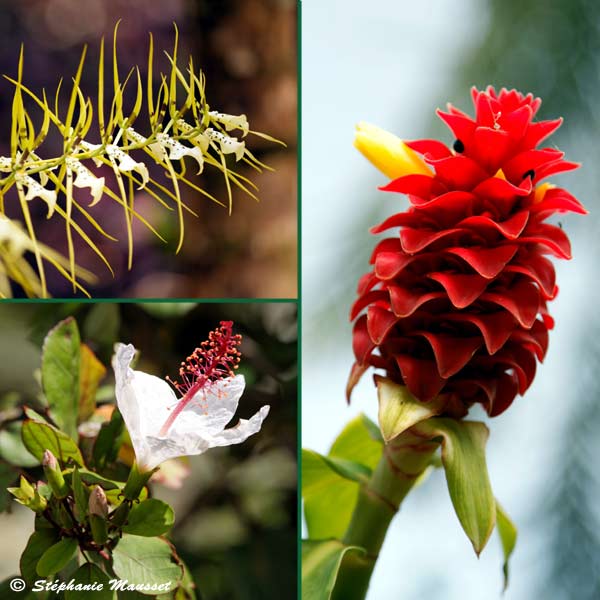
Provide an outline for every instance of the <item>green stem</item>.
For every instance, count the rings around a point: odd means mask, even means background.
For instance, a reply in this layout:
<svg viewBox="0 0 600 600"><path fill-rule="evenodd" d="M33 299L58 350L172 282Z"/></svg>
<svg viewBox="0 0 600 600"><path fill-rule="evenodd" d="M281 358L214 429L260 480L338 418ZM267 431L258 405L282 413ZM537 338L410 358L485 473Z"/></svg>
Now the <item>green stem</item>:
<svg viewBox="0 0 600 600"><path fill-rule="evenodd" d="M367 554L349 553L341 565L331 600L363 600L366 596L371 576L388 529L403 500L430 463L432 456L439 444L425 441L412 433L406 432L384 447L381 458L369 481L360 488L357 501L350 523L342 541L347 545L363 548Z"/></svg>
<svg viewBox="0 0 600 600"><path fill-rule="evenodd" d="M141 470L135 460L132 466L125 486L122 491L124 498L130 501L136 500L152 475L156 470L156 468L151 470Z"/></svg>

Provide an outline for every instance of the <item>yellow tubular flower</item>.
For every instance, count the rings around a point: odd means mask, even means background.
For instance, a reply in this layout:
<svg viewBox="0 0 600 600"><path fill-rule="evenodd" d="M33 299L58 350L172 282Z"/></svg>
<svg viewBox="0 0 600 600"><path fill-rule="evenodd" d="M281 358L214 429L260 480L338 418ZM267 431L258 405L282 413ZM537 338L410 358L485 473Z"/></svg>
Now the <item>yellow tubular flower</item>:
<svg viewBox="0 0 600 600"><path fill-rule="evenodd" d="M411 174L433 175L432 171L421 158L398 137L372 124L361 122L356 127L356 133L354 143L355 147L377 168L388 177L392 179Z"/></svg>

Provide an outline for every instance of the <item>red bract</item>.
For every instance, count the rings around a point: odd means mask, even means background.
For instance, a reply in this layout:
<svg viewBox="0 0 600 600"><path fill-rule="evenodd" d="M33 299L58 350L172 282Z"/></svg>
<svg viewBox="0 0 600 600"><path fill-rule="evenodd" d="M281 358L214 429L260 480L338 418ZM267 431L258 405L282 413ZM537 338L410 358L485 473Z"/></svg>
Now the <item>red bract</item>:
<svg viewBox="0 0 600 600"><path fill-rule="evenodd" d="M554 325L545 305L557 294L554 268L547 255L570 259L570 242L560 227L545 222L552 214L566 212L586 213L579 201L563 189L538 183L547 176L579 167L574 163L563 160L563 152L550 148L537 149L538 144L559 127L563 120L532 121L542 101L514 90L497 92L490 86L485 91L471 90L476 113L475 120L450 105L447 112L437 111L456 137L452 149L435 139L406 142L433 170L431 175L409 174L389 182L382 190L408 195L410 209L392 216L371 230L374 234L390 230L394 235L379 242L371 257L372 270L360 279L357 299L350 314L354 324L353 346L356 359L348 385L348 394L369 365L384 370L389 378L406 385L415 397L425 403L440 395L447 400L445 414L462 417L473 403L481 403L492 417L501 413L510 405L517 393L523 394L533 381L537 360L542 361L548 346L548 330Z"/></svg>

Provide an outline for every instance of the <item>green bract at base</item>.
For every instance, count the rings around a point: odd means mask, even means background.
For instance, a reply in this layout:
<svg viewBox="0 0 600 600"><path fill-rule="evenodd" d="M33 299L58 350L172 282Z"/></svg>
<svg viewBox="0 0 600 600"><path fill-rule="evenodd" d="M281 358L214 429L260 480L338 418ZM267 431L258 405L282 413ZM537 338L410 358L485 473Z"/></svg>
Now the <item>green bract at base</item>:
<svg viewBox="0 0 600 600"><path fill-rule="evenodd" d="M302 577L303 600L358 600L366 597L371 575L389 526L406 495L436 467L444 468L451 500L462 527L478 555L484 548L496 524L503 545L505 586L508 581L508 560L516 542L516 528L494 499L487 471L484 451L489 429L482 423L435 416L442 408L434 401L425 405L413 398L405 387L383 378L377 378L379 402L379 427L363 415L352 420L337 438L327 456L303 449L302 462L302 489L309 539L303 542Z"/></svg>

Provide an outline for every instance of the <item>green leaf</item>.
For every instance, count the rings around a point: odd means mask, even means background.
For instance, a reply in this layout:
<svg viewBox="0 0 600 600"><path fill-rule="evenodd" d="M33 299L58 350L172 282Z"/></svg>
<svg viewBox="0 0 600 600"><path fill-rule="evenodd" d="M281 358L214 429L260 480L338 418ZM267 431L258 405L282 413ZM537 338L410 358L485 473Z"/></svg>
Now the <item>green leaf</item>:
<svg viewBox="0 0 600 600"><path fill-rule="evenodd" d="M515 548L517 539L517 528L496 499L496 523L497 529L502 545L504 557L503 571L504 579L503 591L507 589L509 581L509 560Z"/></svg>
<svg viewBox="0 0 600 600"><path fill-rule="evenodd" d="M121 529L126 533L147 537L158 536L163 534L170 530L174 522L174 513L172 508L166 503L157 499L147 499L131 508L126 525Z"/></svg>
<svg viewBox="0 0 600 600"><path fill-rule="evenodd" d="M364 427L368 432L370 436L373 440L382 444L384 443L384 440L380 430L379 426L375 423L368 417L364 414L360 414L360 418Z"/></svg>
<svg viewBox="0 0 600 600"><path fill-rule="evenodd" d="M386 378L376 377L379 403L379 411L378 418L384 440L388 442L416 424L440 413L444 406L441 400L435 399L426 403L420 402L409 392L407 387L396 383Z"/></svg>
<svg viewBox="0 0 600 600"><path fill-rule="evenodd" d="M8 462L14 465L22 467L32 467L40 464L38 460L32 456L25 447L23 443L21 434L22 422L19 421L8 424L0 433L0 456Z"/></svg>
<svg viewBox="0 0 600 600"><path fill-rule="evenodd" d="M80 451L74 440L51 425L30 420L26 420L23 424L22 431L22 438L25 446L33 456L41 462L43 454L46 449L50 450L59 461L63 464L67 463L72 458L78 465L83 466L83 459Z"/></svg>
<svg viewBox="0 0 600 600"><path fill-rule="evenodd" d="M114 592L110 588L110 581L108 576L97 565L90 563L86 563L77 569L77 571L72 575L74 591L67 590L65 593L65 600L79 600L82 598L89 598L99 600L112 600L114 596ZM96 583L96 591L92 586ZM101 586L102 589L97 589Z"/></svg>
<svg viewBox="0 0 600 600"><path fill-rule="evenodd" d="M176 587L183 574L181 566L175 561L171 547L165 540L153 537L146 537L124 534L113 551L113 568L118 578L127 579L129 584L147 586L144 590L138 589L148 595L158 595Z"/></svg>
<svg viewBox="0 0 600 600"><path fill-rule="evenodd" d="M45 339L42 352L42 387L48 403L50 415L59 428L75 439L77 435L77 417L79 394L80 353L80 337L75 318L69 317L56 325L48 334Z"/></svg>
<svg viewBox="0 0 600 600"><path fill-rule="evenodd" d="M360 556L365 554L364 549L356 546L346 546L337 540L314 541L310 540L303 540L302 545L302 600L330 600L342 561L347 553L354 553Z"/></svg>
<svg viewBox="0 0 600 600"><path fill-rule="evenodd" d="M355 505L359 487L357 483L373 469L380 459L383 447L376 425L364 415L360 415L349 422L334 442L327 457L323 457L315 452L303 450L302 459L302 488L304 503L304 511L310 538L316 539L342 536L348 524ZM344 465L351 470L344 473ZM332 513L331 506L335 506L336 510Z"/></svg>
<svg viewBox="0 0 600 600"><path fill-rule="evenodd" d="M78 549L78 542L73 538L65 538L51 546L44 552L39 561L36 568L37 574L43 577L54 575L66 566L75 555Z"/></svg>
<svg viewBox="0 0 600 600"><path fill-rule="evenodd" d="M376 466L382 453L383 443L378 427L365 415L359 415L347 424L334 442L328 454L331 457L335 457L350 460L367 466L372 469Z"/></svg>
<svg viewBox="0 0 600 600"><path fill-rule="evenodd" d="M496 513L495 503L488 475L485 454L485 446L489 432L484 423L446 418L432 418L416 425L415 429L418 433L431 438L442 437L442 459L450 495L455 511L478 556L485 546L495 525Z"/></svg>
<svg viewBox="0 0 600 600"><path fill-rule="evenodd" d="M94 464L100 468L115 461L122 443L122 439L124 431L124 423L120 412L115 408L111 416L111 420L103 424L94 445L93 452L93 456Z"/></svg>
<svg viewBox="0 0 600 600"><path fill-rule="evenodd" d="M106 369L93 352L86 344L81 344L80 351L80 357L81 361L80 366L79 391L78 423L85 421L93 414L96 407L96 393L100 382L106 373Z"/></svg>
<svg viewBox="0 0 600 600"><path fill-rule="evenodd" d="M37 422L49 424L48 419L44 416L27 406L24 406L23 408L26 417L32 420Z"/></svg>
<svg viewBox="0 0 600 600"><path fill-rule="evenodd" d="M327 465L332 470L345 479L357 482L358 483L366 483L369 479L373 471L367 466L350 460L318 455Z"/></svg>
<svg viewBox="0 0 600 600"><path fill-rule="evenodd" d="M22 554L20 560L20 569L22 577L30 584L39 578L36 570L36 566L44 553L58 541L58 535L55 529L42 529L33 533L29 539L25 549Z"/></svg>
<svg viewBox="0 0 600 600"><path fill-rule="evenodd" d="M80 476L83 482L89 485L98 485L106 490L122 489L126 483L114 481L86 469L80 469Z"/></svg>
<svg viewBox="0 0 600 600"><path fill-rule="evenodd" d="M302 492L304 503L304 511L308 531L311 538L320 539L334 537L341 537L346 529L356 502L359 487L357 483L344 478L331 468L318 453L307 450L302 450ZM335 511L330 510L334 505Z"/></svg>

